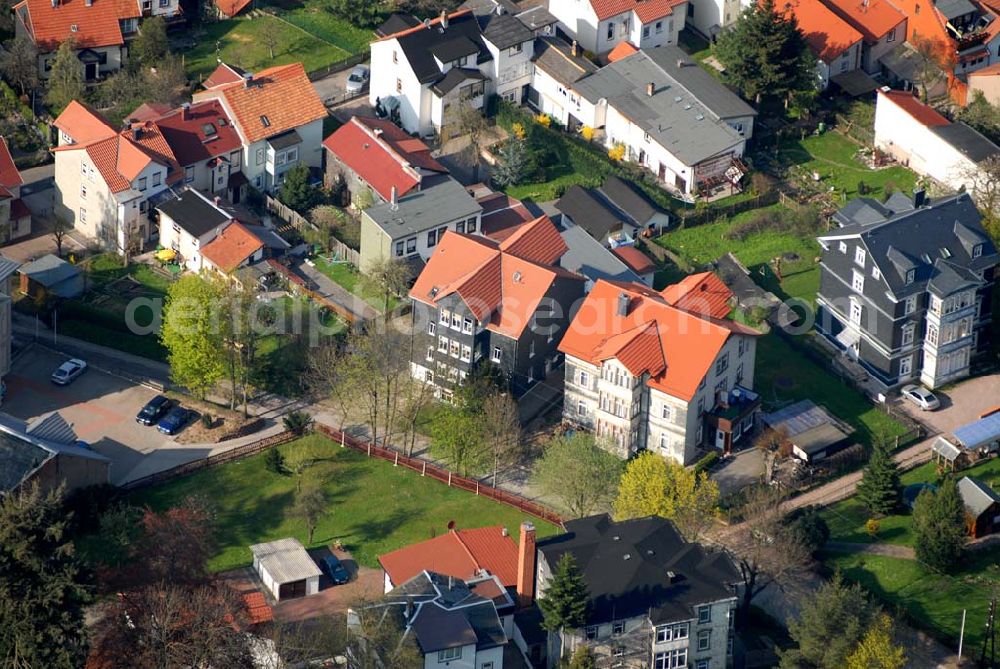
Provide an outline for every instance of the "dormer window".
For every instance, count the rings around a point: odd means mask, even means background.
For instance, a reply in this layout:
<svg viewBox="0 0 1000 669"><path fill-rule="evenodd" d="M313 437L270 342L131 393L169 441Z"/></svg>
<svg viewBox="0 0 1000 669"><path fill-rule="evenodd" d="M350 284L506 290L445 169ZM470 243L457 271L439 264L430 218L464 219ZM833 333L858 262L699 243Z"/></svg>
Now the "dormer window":
<svg viewBox="0 0 1000 669"><path fill-rule="evenodd" d="M855 252L855 262L860 266L864 267L866 260L866 252L864 248L858 245Z"/></svg>
<svg viewBox="0 0 1000 669"><path fill-rule="evenodd" d="M847 250L847 246L846 242L842 241L840 241L838 245L838 250L842 253L846 254Z"/></svg>
<svg viewBox="0 0 1000 669"><path fill-rule="evenodd" d="M915 278L915 270L911 269L907 271L905 277L905 281L908 285L913 283Z"/></svg>
<svg viewBox="0 0 1000 669"><path fill-rule="evenodd" d="M982 253L982 244L977 244L973 246L972 253L972 258L977 258L981 257Z"/></svg>

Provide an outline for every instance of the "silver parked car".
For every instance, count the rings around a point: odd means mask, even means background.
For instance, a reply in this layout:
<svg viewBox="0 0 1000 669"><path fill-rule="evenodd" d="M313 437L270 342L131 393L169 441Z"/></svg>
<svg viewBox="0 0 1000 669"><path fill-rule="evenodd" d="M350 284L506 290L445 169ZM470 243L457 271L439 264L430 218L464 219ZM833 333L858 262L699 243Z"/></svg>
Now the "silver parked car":
<svg viewBox="0 0 1000 669"><path fill-rule="evenodd" d="M87 363L82 360L74 358L66 361L58 368L52 374L50 378L52 382L58 385L67 385L87 370Z"/></svg>
<svg viewBox="0 0 1000 669"><path fill-rule="evenodd" d="M367 86L370 76L370 71L368 66L362 65L357 65L352 70L347 80L345 88L348 93L359 93Z"/></svg>
<svg viewBox="0 0 1000 669"><path fill-rule="evenodd" d="M903 387L900 392L903 397L912 402L923 411L932 411L940 408L940 401L932 392L920 386L911 384Z"/></svg>

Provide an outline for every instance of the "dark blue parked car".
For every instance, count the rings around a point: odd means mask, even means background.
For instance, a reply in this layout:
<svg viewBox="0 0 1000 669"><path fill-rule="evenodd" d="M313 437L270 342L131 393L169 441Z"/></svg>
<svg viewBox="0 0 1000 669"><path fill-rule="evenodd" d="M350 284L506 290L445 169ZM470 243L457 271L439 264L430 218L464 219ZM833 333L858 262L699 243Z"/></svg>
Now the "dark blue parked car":
<svg viewBox="0 0 1000 669"><path fill-rule="evenodd" d="M143 425L150 426L156 423L168 410L172 406L172 402L166 397L162 395L157 395L148 402L141 410L136 417L136 421Z"/></svg>
<svg viewBox="0 0 1000 669"><path fill-rule="evenodd" d="M321 570L328 576L329 576L335 585L346 584L349 580L349 575L341 561L333 554L322 559L320 563Z"/></svg>
<svg viewBox="0 0 1000 669"><path fill-rule="evenodd" d="M174 435L189 423L195 417L195 412L177 405L172 408L157 424L157 430L168 435Z"/></svg>

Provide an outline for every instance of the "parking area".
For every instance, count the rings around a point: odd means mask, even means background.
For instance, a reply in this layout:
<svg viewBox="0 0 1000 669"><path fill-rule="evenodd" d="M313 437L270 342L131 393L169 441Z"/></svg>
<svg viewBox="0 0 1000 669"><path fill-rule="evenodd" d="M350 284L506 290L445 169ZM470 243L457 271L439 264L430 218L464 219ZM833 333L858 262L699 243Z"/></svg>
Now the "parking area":
<svg viewBox="0 0 1000 669"><path fill-rule="evenodd" d="M51 374L67 357L43 348L31 347L14 362L10 374L6 377L7 393L1 410L20 419L29 420L56 410L74 427L79 438L90 443L93 449L111 459L111 482L117 484L207 455L211 448L182 446L153 428L141 425L135 421L135 416L146 402L156 395L155 391L91 367L68 386L55 386L49 379Z"/></svg>
<svg viewBox="0 0 1000 669"><path fill-rule="evenodd" d="M941 408L935 411L922 411L911 402L901 399L901 405L907 413L925 425L931 434L947 434L959 427L978 420L984 412L1000 405L1000 374L993 374L970 379L934 392L941 402Z"/></svg>

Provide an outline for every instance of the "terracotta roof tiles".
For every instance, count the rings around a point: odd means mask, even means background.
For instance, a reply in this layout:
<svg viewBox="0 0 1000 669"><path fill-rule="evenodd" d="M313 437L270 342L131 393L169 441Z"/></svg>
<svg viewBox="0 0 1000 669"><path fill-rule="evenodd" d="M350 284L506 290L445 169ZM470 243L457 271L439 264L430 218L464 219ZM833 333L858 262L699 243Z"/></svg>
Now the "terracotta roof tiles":
<svg viewBox="0 0 1000 669"><path fill-rule="evenodd" d="M871 43L879 41L890 31L906 21L906 15L896 7L888 0L824 0L825 4L834 12L850 24L864 36L865 40ZM901 33L896 39L903 40L906 36Z"/></svg>
<svg viewBox="0 0 1000 669"><path fill-rule="evenodd" d="M51 0L23 0L14 9L26 8L27 12L26 25L42 53L56 50L60 43L71 37L75 40L76 48L91 48L125 44L119 23L121 19L141 17L137 0L94 0L89 7L85 0L60 0L54 7Z"/></svg>
<svg viewBox="0 0 1000 669"><path fill-rule="evenodd" d="M799 27L810 47L819 59L829 64L856 43L863 39L863 35L851 25L818 0L794 0L785 6L797 20Z"/></svg>
<svg viewBox="0 0 1000 669"><path fill-rule="evenodd" d="M659 18L672 14L674 6L683 5L685 0L591 0L591 4L599 20L604 20L629 11L634 11L640 20L644 24Z"/></svg>
<svg viewBox="0 0 1000 669"><path fill-rule="evenodd" d="M622 41L609 52L607 56L607 60L612 63L629 56L637 52L638 48L633 45L628 41Z"/></svg>
<svg viewBox="0 0 1000 669"><path fill-rule="evenodd" d="M879 90L878 95L880 99L884 97L890 100L902 109L915 120L927 127L950 125L950 121L931 107L925 104L915 97L913 93L908 91L888 90L890 91Z"/></svg>
<svg viewBox="0 0 1000 669"><path fill-rule="evenodd" d="M72 100L52 124L79 144L86 144L99 139L105 139L114 135L117 131L103 116L83 103Z"/></svg>
<svg viewBox="0 0 1000 669"><path fill-rule="evenodd" d="M721 319L726 317L732 309L729 303L735 295L719 276L711 272L704 272L687 276L682 281L666 287L661 293L666 303L690 312Z"/></svg>
<svg viewBox="0 0 1000 669"><path fill-rule="evenodd" d="M465 580L479 575L479 570L483 569L498 577L505 587L515 587L517 582L517 545L510 536L504 536L503 528L499 526L471 529L451 530L446 534L379 556L379 561L392 583L399 586L425 570Z"/></svg>
<svg viewBox="0 0 1000 669"><path fill-rule="evenodd" d="M23 180L14 162L7 143L6 139L0 136L0 186L8 189L12 189L23 185Z"/></svg>
<svg viewBox="0 0 1000 669"><path fill-rule="evenodd" d="M552 265L567 252L568 248L564 240L555 226L547 216L544 215L518 227L515 231L499 243L501 251L545 265Z"/></svg>
<svg viewBox="0 0 1000 669"><path fill-rule="evenodd" d="M633 271L641 276L655 270L655 265L652 260L636 247L632 246L622 246L612 250L613 253Z"/></svg>
<svg viewBox="0 0 1000 669"><path fill-rule="evenodd" d="M234 221L224 228L220 234L208 244L201 249L201 255L224 272L230 272L234 270L263 248L263 242L242 224Z"/></svg>

